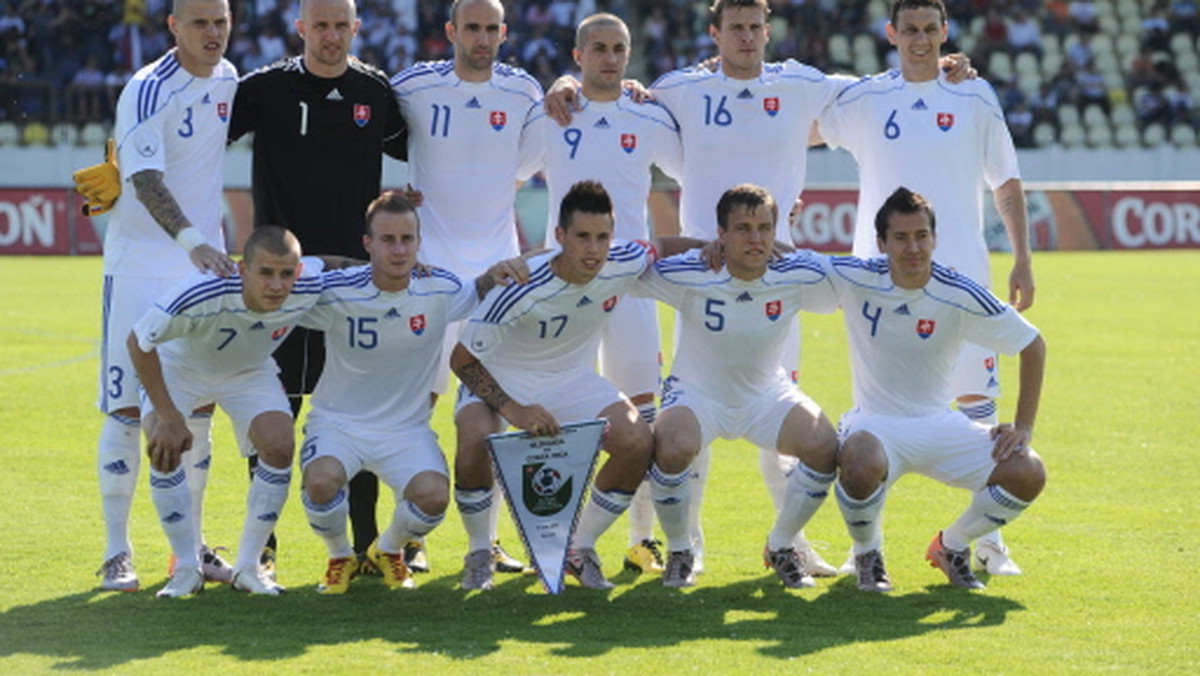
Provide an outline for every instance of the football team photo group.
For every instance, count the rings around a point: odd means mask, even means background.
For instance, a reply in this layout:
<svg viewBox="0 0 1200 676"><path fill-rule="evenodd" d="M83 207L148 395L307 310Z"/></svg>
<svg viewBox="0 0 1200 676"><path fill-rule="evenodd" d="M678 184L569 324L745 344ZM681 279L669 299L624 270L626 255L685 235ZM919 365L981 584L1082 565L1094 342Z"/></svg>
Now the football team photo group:
<svg viewBox="0 0 1200 676"><path fill-rule="evenodd" d="M849 575L862 593L892 592L882 536L884 507L895 483L912 472L960 490L963 511L949 523L929 522L926 558L951 586L983 590L987 577L1022 574L1001 535L1042 493L1047 471L1032 445L1046 362L1046 340L1024 316L1035 291L1025 195L1014 146L995 92L961 54L945 55L949 16L940 0L889 2L887 33L900 67L864 78L830 75L795 61L765 62L771 8L765 0L716 0L709 9L708 31L719 57L663 76L648 86L626 77L633 42L624 20L602 10L579 20L571 53L578 70L549 87L496 57L506 38L505 7L497 0L455 0L447 5L444 30L454 58L413 64L391 77L349 53L361 24L352 0L301 0L295 24L304 52L240 75L224 56L234 24L227 0L174 0L168 19L175 47L136 73L120 94L106 162L75 173L89 215L106 214L98 469L105 536L99 587L133 593L144 588L129 528L135 500L148 493L172 554L168 581L152 592L161 599L192 596L214 582L257 595L279 595L276 524L304 517L329 556L310 565L317 593L344 595L361 576L378 576L393 590L416 588L444 529L466 530L459 588L488 592L501 574L544 575L546 555L582 588L611 589L616 562L601 560L596 544L628 512L625 568L679 589L704 584L703 501L724 479L709 470L725 439L752 443L774 511L744 515L761 534L762 550L743 564L768 566L785 589L814 588L816 578ZM564 547L526 561L538 535L517 520L520 541L499 542L505 501L522 500L522 483L497 480L498 435L561 441L567 426L590 420L606 421L598 442L569 452L601 455L572 477L577 507L564 512ZM793 246L790 224L802 210L808 146L845 147L858 163L860 182L852 255L828 255ZM841 312L849 345L853 406L829 414L802 389L800 317ZM234 451L212 446L215 409L227 415L246 470L244 525L233 552L205 540L203 508L210 466ZM254 226L234 260L221 220L225 145L250 135ZM1008 288L993 292L983 225L984 191L991 192L1014 253ZM517 187L536 176L545 181L550 206L545 242L521 242L514 207ZM805 536L805 527L830 496L845 523L847 558L827 562ZM650 225L653 166L680 184L678 234ZM1000 354L1018 369L1011 419L999 417ZM409 184L383 191L383 162L407 162ZM438 405L453 410L453 439L435 433L430 418ZM376 522L381 482L394 497L389 518ZM674 314L674 335L659 334L659 306ZM673 344L673 361L660 367L660 342Z"/></svg>
<svg viewBox="0 0 1200 676"><path fill-rule="evenodd" d="M7 672L233 673L395 670L443 674L1098 672L1185 674L1200 670L1194 566L1200 539L1190 517L1199 467L1190 446L1199 416L1200 192L1200 105L1200 2L1184 0L7 0L0 9L0 484L5 499L0 540L0 670Z"/></svg>

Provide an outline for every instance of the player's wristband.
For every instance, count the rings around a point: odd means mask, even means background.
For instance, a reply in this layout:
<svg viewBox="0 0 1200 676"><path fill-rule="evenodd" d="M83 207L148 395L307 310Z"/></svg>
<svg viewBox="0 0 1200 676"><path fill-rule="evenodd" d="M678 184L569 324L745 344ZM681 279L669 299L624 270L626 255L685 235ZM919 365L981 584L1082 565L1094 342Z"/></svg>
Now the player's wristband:
<svg viewBox="0 0 1200 676"><path fill-rule="evenodd" d="M186 227L178 232L175 238L176 242L183 246L185 250L190 251L201 245L207 244L207 241L203 234L193 227Z"/></svg>

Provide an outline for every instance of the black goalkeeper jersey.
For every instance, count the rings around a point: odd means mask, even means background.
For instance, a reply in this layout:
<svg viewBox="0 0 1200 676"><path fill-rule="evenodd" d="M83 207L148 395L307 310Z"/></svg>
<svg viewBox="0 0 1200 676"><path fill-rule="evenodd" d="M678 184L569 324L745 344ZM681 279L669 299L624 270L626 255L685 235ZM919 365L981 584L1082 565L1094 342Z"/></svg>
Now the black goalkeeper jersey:
<svg viewBox="0 0 1200 676"><path fill-rule="evenodd" d="M309 73L298 55L251 72L242 78L236 95L229 135L231 142L248 132L254 132L252 182L255 226L266 224L288 227L299 239L305 254L328 254L366 258L362 243L367 205L381 193L382 154L406 160L407 129L385 73L352 57L347 70L338 78L322 78Z"/></svg>

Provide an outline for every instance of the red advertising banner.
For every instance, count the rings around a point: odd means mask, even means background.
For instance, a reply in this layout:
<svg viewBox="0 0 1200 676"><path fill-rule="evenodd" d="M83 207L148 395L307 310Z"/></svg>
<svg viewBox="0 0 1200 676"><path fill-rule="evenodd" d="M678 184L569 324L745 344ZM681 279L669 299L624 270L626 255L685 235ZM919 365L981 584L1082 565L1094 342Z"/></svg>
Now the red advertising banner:
<svg viewBox="0 0 1200 676"><path fill-rule="evenodd" d="M1181 249L1200 248L1200 189L1041 189L1026 190L1031 237L1036 250L1070 250ZM70 188L0 189L0 255L85 255L101 253L102 232L107 216L91 219L81 215L79 198ZM797 245L824 251L845 252L851 248L857 210L855 189L804 191L805 208L791 231ZM252 225L252 205L248 190L233 189L225 191L225 220L231 251L238 252ZM985 208L985 236L992 250L1002 251L1010 249L1005 228L989 201ZM678 223L676 194L656 193L650 199L655 222Z"/></svg>
<svg viewBox="0 0 1200 676"><path fill-rule="evenodd" d="M0 189L0 255L53 255L96 254L101 252L100 240L88 219L84 218L79 211L80 204L74 191L60 188L43 189Z"/></svg>
<svg viewBox="0 0 1200 676"><path fill-rule="evenodd" d="M1074 190L1031 190L1027 194L1030 234L1035 250L1095 250L1200 248L1200 190L1130 190L1120 189ZM849 251L853 240L857 193L853 190L810 190L803 193L804 211L793 226L792 234L797 245L825 251ZM992 251L1010 250L1006 229L991 204L989 197L985 212L985 236Z"/></svg>

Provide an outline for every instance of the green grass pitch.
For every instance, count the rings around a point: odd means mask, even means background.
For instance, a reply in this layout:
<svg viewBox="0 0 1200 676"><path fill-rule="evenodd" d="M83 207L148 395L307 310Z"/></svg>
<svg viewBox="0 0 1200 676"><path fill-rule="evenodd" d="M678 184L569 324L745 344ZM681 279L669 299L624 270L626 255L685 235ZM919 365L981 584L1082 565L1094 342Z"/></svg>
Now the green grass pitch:
<svg viewBox="0 0 1200 676"><path fill-rule="evenodd" d="M1192 508L1200 478L1195 442L1200 425L1200 251L1141 253L1050 253L1036 256L1037 302L1028 314L1049 342L1047 380L1034 444L1048 464L1049 482L1043 497L1005 535L1026 575L995 579L979 594L953 589L923 561L924 546L965 506L966 495L913 475L900 483L888 500L885 550L897 591L884 597L859 593L849 578L819 581L815 590L785 591L761 564L761 549L771 518L754 451L744 443L718 443L704 512L708 571L692 591L665 590L657 579L618 572L627 535L624 519L600 541L600 552L618 588L607 595L569 585L561 596L547 596L533 578L500 575L495 592L465 594L456 588L466 541L455 509L430 539L431 572L414 592L391 592L376 580L358 580L345 597L322 598L312 590L325 564L321 545L308 529L297 497L298 479L281 524L280 581L291 590L284 598L249 597L215 585L193 600L159 601L152 594L165 579L167 545L154 517L143 470L135 503L133 538L144 591L134 594L100 593L95 587L103 542L95 464L95 441L101 419L94 409L101 275L99 258L3 258L0 271L0 672L95 671L142 673L342 672L372 669L418 673L659 673L886 672L1043 673L1051 671L1193 673L1200 669L1200 537ZM849 374L841 319L836 316L804 318L802 383L834 420L850 403ZM211 545L236 545L244 503L245 469L234 450L226 419L218 417L205 525ZM831 499L807 528L829 561L840 564L850 543ZM1016 361L1005 358L1002 418L1009 419L1015 400ZM454 439L446 400L434 420L446 449ZM505 517L501 536L515 549L519 540ZM998 255L993 262L1000 283L1011 259Z"/></svg>

